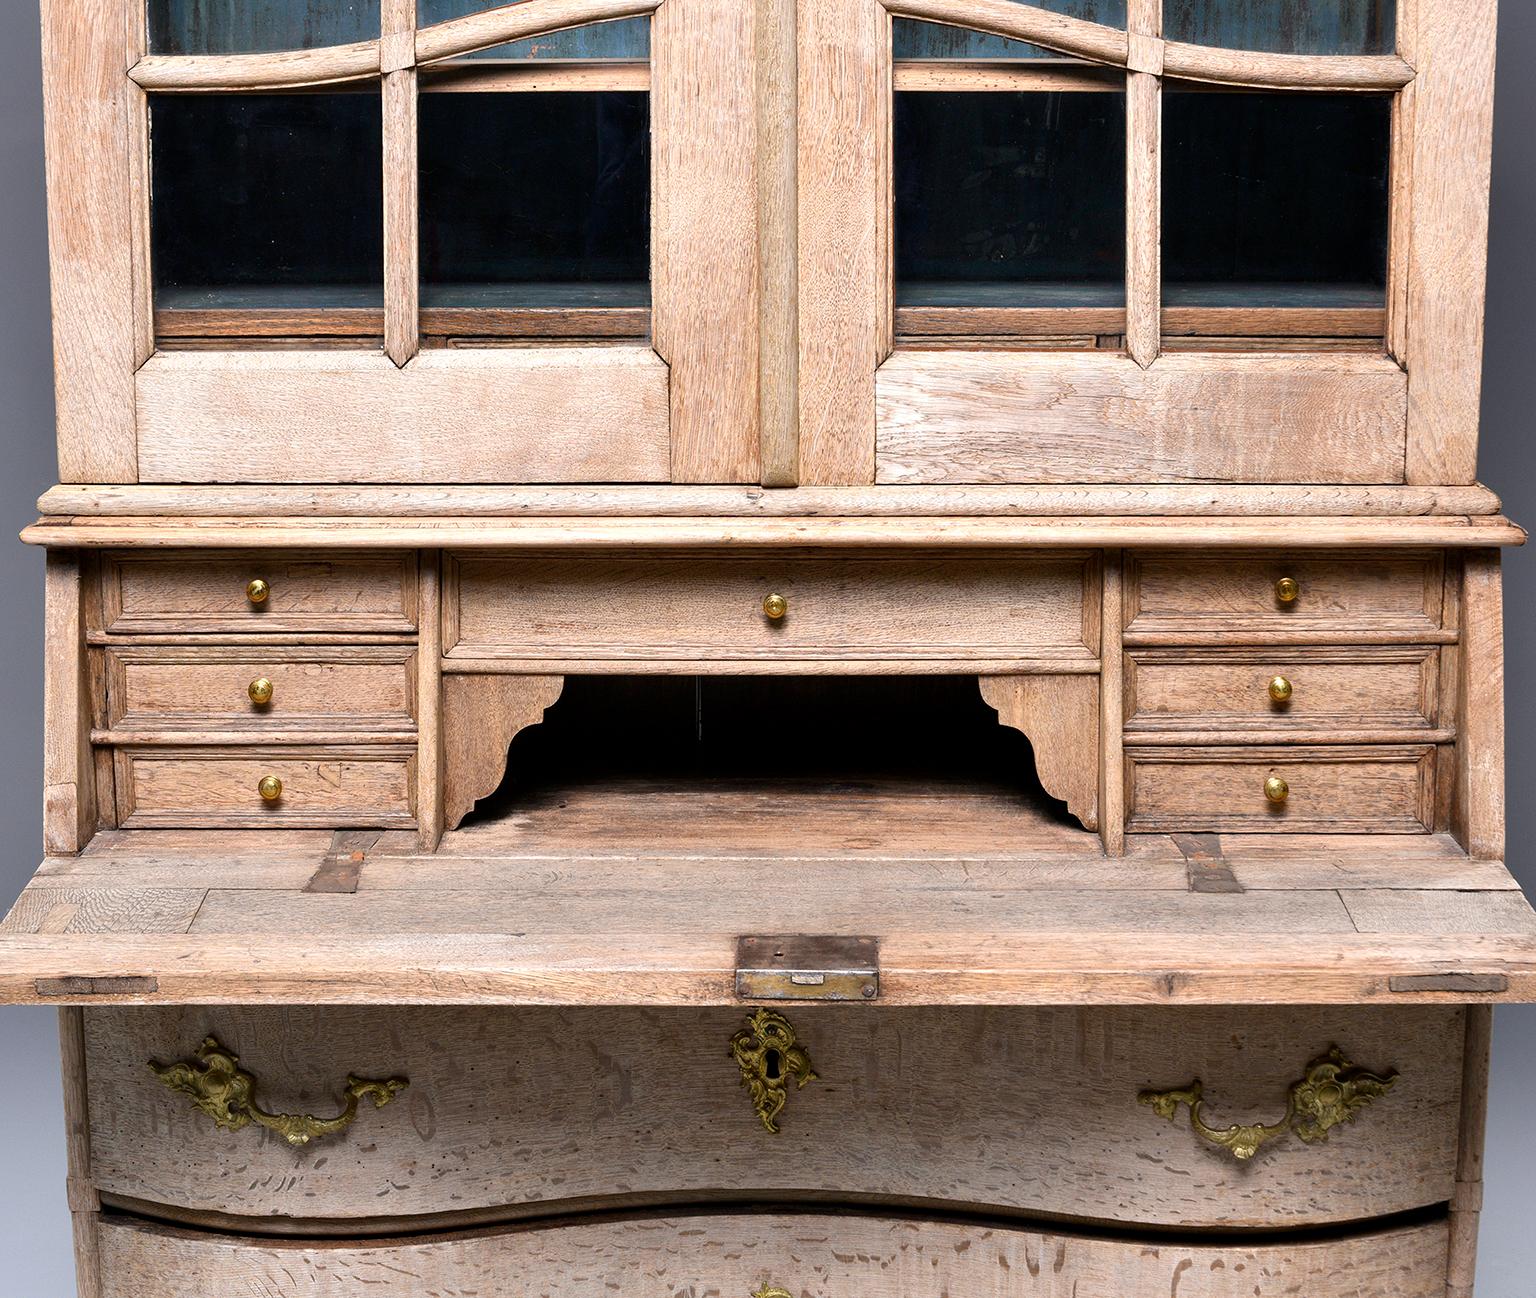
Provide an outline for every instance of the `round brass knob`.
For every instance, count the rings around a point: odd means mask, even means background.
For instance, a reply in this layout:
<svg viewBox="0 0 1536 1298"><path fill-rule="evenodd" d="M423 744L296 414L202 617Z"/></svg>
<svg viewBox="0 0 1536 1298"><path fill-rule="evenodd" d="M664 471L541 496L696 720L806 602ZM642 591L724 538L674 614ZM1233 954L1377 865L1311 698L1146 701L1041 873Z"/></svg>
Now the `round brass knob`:
<svg viewBox="0 0 1536 1298"><path fill-rule="evenodd" d="M775 593L766 596L763 601L763 613L769 620L776 621L783 619L787 615L788 605L787 598L779 594Z"/></svg>
<svg viewBox="0 0 1536 1298"><path fill-rule="evenodd" d="M1285 803L1289 795L1289 785L1284 779L1276 776L1270 776L1264 782L1264 795L1269 802L1277 805Z"/></svg>
<svg viewBox="0 0 1536 1298"><path fill-rule="evenodd" d="M271 590L269 583L263 579L257 578L252 580L247 584L246 593L249 602L254 605L262 605L268 600Z"/></svg>
<svg viewBox="0 0 1536 1298"><path fill-rule="evenodd" d="M1278 602L1285 604L1294 603L1298 598L1300 591L1299 583L1292 577L1282 577L1275 582L1275 596Z"/></svg>
<svg viewBox="0 0 1536 1298"><path fill-rule="evenodd" d="M248 687L248 695L251 702L259 706L268 704L272 701L274 690L273 682L268 678L262 677L251 681Z"/></svg>
<svg viewBox="0 0 1536 1298"><path fill-rule="evenodd" d="M1267 687L1269 697L1275 704L1284 704L1289 702L1292 698L1294 690L1291 682L1282 675L1278 675L1271 679Z"/></svg>
<svg viewBox="0 0 1536 1298"><path fill-rule="evenodd" d="M276 802L281 798L283 791L283 784L280 778L273 775L268 775L261 778L258 784L258 793L265 802L272 803Z"/></svg>

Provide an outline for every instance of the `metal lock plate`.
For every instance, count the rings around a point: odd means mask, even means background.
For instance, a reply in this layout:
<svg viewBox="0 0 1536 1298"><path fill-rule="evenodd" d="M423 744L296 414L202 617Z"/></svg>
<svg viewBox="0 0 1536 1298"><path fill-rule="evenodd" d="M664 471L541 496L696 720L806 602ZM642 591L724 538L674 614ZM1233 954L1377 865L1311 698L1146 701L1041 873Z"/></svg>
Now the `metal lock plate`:
<svg viewBox="0 0 1536 1298"><path fill-rule="evenodd" d="M743 1000L865 1001L879 997L879 944L877 938L804 935L746 936L738 938L736 958L736 994Z"/></svg>

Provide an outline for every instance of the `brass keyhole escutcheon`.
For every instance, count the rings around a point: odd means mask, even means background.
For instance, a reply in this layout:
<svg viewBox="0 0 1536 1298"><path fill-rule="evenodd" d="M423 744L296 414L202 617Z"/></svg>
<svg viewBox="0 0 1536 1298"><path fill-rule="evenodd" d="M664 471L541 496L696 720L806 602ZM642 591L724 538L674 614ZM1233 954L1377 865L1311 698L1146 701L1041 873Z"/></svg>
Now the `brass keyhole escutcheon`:
<svg viewBox="0 0 1536 1298"><path fill-rule="evenodd" d="M264 706L271 703L274 691L273 683L269 678L261 677L252 681L248 687L248 696L251 702L258 706Z"/></svg>
<svg viewBox="0 0 1536 1298"><path fill-rule="evenodd" d="M772 592L764 598L762 608L765 617L772 621L780 621L787 615L788 603L786 596Z"/></svg>
<svg viewBox="0 0 1536 1298"><path fill-rule="evenodd" d="M1294 691L1292 683L1288 678L1282 675L1277 675L1270 680L1267 689L1270 700L1276 704L1286 704L1291 701Z"/></svg>
<svg viewBox="0 0 1536 1298"><path fill-rule="evenodd" d="M283 784L281 779L274 775L268 775L261 778L258 784L258 792L263 801L269 803L275 803L281 799L283 792Z"/></svg>
<svg viewBox="0 0 1536 1298"><path fill-rule="evenodd" d="M252 605L264 605L269 598L271 591L270 585L266 580L258 578L250 581L246 588L246 597Z"/></svg>
<svg viewBox="0 0 1536 1298"><path fill-rule="evenodd" d="M1268 802L1277 806L1283 804L1287 801L1290 792L1288 782L1279 776L1269 776L1264 783L1264 795Z"/></svg>
<svg viewBox="0 0 1536 1298"><path fill-rule="evenodd" d="M791 1078L799 1089L818 1077L807 1053L798 1043L795 1029L784 1016L772 1010L760 1009L748 1016L747 1025L731 1036L730 1053L740 1069L741 1083L748 1091L754 1111L764 1128L771 1134L779 1134L778 1119L787 1102Z"/></svg>
<svg viewBox="0 0 1536 1298"><path fill-rule="evenodd" d="M1282 604L1292 604L1298 599L1300 592L1300 585L1294 578L1287 576L1277 580L1274 587L1275 599Z"/></svg>

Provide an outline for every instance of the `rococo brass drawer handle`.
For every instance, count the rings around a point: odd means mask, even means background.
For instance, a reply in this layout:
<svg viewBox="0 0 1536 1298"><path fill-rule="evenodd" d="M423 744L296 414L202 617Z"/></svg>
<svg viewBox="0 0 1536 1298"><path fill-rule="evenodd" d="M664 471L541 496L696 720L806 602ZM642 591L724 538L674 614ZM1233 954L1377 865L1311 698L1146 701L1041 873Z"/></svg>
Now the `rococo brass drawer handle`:
<svg viewBox="0 0 1536 1298"><path fill-rule="evenodd" d="M737 1031L730 1040L730 1053L740 1068L742 1085L748 1090L752 1105L761 1123L770 1134L779 1134L778 1117L787 1103L789 1078L794 1078L799 1088L818 1077L805 1050L798 1045L795 1030L785 1017L772 1010L760 1009L748 1016L748 1026Z"/></svg>
<svg viewBox="0 0 1536 1298"><path fill-rule="evenodd" d="M161 1082L171 1089L190 1096L194 1106L212 1118L218 1129L238 1131L254 1123L279 1133L291 1146L303 1146L316 1138L335 1134L349 1127L356 1119L361 1099L369 1097L377 1109L389 1104L409 1083L401 1078L377 1081L348 1076L345 1107L339 1115L326 1119L303 1115L274 1114L262 1110L255 1101L256 1078L239 1067L238 1056L224 1048L214 1037L207 1037L198 1050L195 1063L161 1065L151 1061L149 1065Z"/></svg>
<svg viewBox="0 0 1536 1298"><path fill-rule="evenodd" d="M1359 1110L1392 1089L1399 1077L1395 1070L1382 1077L1353 1065L1336 1046L1307 1066L1304 1078L1291 1086L1285 1115L1277 1124L1234 1125L1224 1129L1211 1128L1202 1120L1203 1088L1198 1078L1187 1089L1141 1092L1139 1102L1152 1106L1160 1116L1175 1122L1180 1104L1189 1106L1191 1127L1200 1138L1227 1149L1237 1160L1250 1160L1263 1145L1293 1131L1307 1144L1326 1142L1331 1128L1354 1120Z"/></svg>
<svg viewBox="0 0 1536 1298"><path fill-rule="evenodd" d="M781 1287L765 1283L760 1289L753 1294L750 1298L793 1298L789 1291Z"/></svg>

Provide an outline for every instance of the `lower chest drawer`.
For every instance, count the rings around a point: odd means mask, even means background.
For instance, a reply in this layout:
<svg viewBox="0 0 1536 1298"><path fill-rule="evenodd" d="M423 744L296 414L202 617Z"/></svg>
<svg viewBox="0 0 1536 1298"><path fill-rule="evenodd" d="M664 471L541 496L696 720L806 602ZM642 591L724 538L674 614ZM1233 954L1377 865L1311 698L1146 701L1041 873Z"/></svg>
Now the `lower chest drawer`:
<svg viewBox="0 0 1536 1298"><path fill-rule="evenodd" d="M424 1298L429 1295L541 1295L545 1298L592 1298L600 1293L645 1298L684 1294L763 1298L1226 1298L1304 1298L1324 1294L1370 1298L1445 1298L1448 1234L1443 1222L1323 1241L1264 1244L1131 1241L965 1223L831 1214L744 1213L584 1222L399 1241L262 1241L191 1232L116 1219L100 1230L101 1298L207 1298L211 1295L259 1295L263 1298Z"/></svg>
<svg viewBox="0 0 1536 1298"><path fill-rule="evenodd" d="M1453 1190L1464 1015L1457 1007L1258 1009L896 1009L806 1005L783 1016L817 1078L800 1085L784 1038L758 1039L743 1010L205 1008L86 1011L92 1173L102 1193L163 1211L346 1221L389 1219L390 1230L584 1207L817 1196L1179 1227L1307 1227L1420 1209L1448 1200ZM296 1149L262 1126L224 1132L149 1067L187 1062L210 1034L239 1057L267 1111L332 1115L349 1076L410 1083L386 1108L366 1106L349 1129ZM1175 1102L1168 1122L1141 1094L1204 1084L1204 1123L1280 1122L1291 1089L1336 1045L1358 1066L1398 1080L1319 1144L1279 1133L1246 1161L1193 1130L1187 1106ZM761 1075L781 1078L770 1134L733 1052L766 1042L780 1052L776 1063L760 1052Z"/></svg>
<svg viewBox="0 0 1536 1298"><path fill-rule="evenodd" d="M361 744L351 748L313 748L121 747L114 754L114 780L120 823L127 828L156 827L404 827L412 824L414 747Z"/></svg>
<svg viewBox="0 0 1536 1298"><path fill-rule="evenodd" d="M1380 746L1127 748L1127 828L1139 832L1310 832L1423 833L1433 828L1435 808L1436 748L1430 745L1386 745Z"/></svg>

